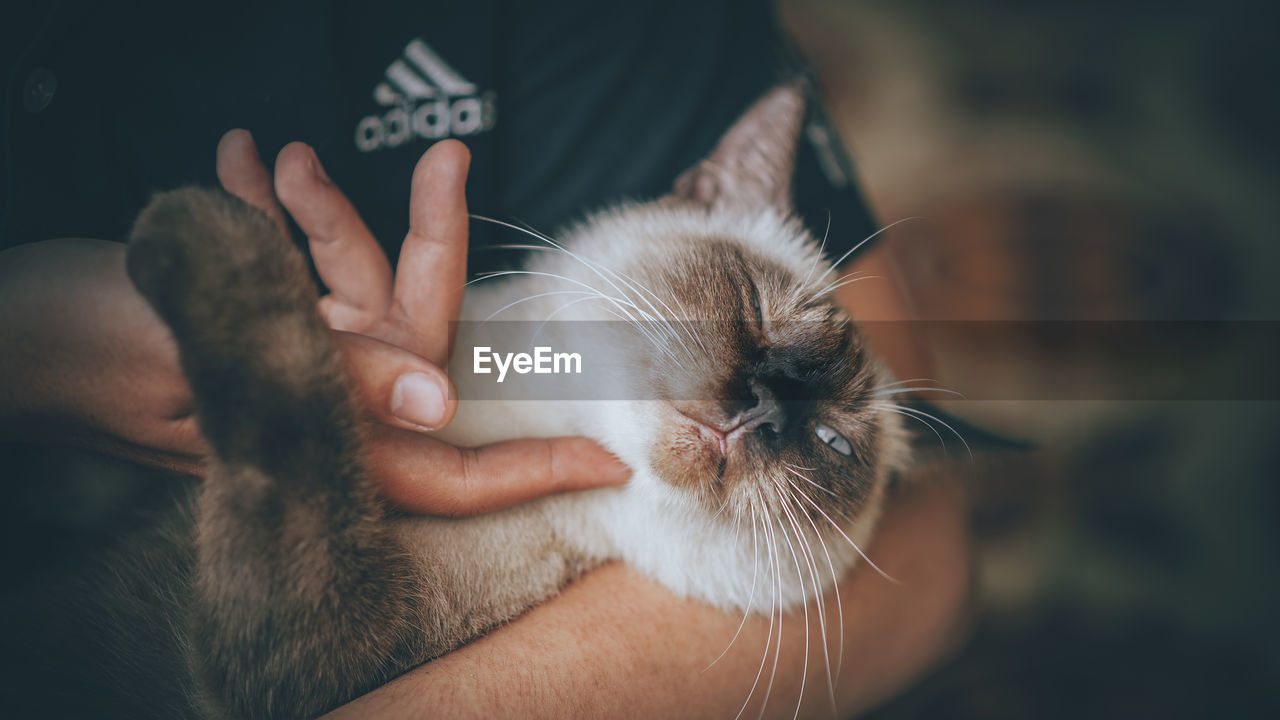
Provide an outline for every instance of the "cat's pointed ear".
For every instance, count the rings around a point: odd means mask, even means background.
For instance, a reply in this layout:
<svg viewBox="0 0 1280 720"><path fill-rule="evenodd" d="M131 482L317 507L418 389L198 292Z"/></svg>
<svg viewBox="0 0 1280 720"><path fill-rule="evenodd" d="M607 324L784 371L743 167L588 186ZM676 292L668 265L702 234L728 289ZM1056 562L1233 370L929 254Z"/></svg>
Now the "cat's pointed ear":
<svg viewBox="0 0 1280 720"><path fill-rule="evenodd" d="M786 212L792 209L791 189L797 142L806 112L807 82L799 80L776 86L760 99L728 130L708 157L682 175L675 184L673 195L678 198L710 207L767 205Z"/></svg>

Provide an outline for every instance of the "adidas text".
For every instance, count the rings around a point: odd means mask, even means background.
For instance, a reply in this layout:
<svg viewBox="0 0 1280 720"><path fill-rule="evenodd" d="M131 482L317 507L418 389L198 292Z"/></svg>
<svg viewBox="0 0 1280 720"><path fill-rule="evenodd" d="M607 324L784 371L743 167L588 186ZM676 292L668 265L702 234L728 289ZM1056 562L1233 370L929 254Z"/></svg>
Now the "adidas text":
<svg viewBox="0 0 1280 720"><path fill-rule="evenodd" d="M383 148L395 148L415 138L431 140L472 135L491 129L496 119L494 92L478 96L444 98L419 104L415 107L410 105L396 107L381 115L370 115L363 118L356 127L355 142L360 151L369 152Z"/></svg>

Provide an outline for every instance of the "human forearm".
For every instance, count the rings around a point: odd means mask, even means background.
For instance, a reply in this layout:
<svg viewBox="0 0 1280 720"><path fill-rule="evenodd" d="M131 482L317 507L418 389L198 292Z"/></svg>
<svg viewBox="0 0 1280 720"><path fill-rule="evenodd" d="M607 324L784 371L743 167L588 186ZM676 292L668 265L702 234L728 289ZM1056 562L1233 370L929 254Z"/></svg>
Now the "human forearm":
<svg viewBox="0 0 1280 720"><path fill-rule="evenodd" d="M763 658L765 664L747 712L758 713L772 674L778 632L765 655L769 619L753 615L723 657L712 665L734 636L742 617L681 598L621 565L611 565L594 572L517 621L460 650L412 672L334 713L333 717L401 717L428 714L453 717L521 716L526 717L733 717L748 698ZM893 694L939 658L950 647L961 628L968 595L970 565L964 496L953 481L928 481L896 497L868 554L901 584L895 585L862 564L840 584L840 601L829 591L824 601L836 700L841 716L862 711ZM789 612L782 620L782 648L765 716L791 717L803 681L805 699L801 716L830 717L825 662L815 603L810 603L808 661L805 668L805 617L802 611ZM844 621L843 664L840 659L840 611Z"/></svg>
<svg viewBox="0 0 1280 720"><path fill-rule="evenodd" d="M192 472L195 454L201 446L186 385L177 369L176 353L168 334L130 284L124 272L124 247L117 243L88 239L59 239L18 246L0 255L0 306L5 309L0 325L4 340L0 353L0 433L4 438L78 444L143 461Z"/></svg>

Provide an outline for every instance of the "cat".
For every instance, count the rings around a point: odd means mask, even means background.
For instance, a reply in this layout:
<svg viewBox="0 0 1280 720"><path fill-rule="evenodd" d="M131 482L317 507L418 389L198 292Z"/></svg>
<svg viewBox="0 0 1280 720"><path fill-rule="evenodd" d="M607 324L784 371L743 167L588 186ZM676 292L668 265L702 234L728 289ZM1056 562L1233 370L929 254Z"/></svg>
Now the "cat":
<svg viewBox="0 0 1280 720"><path fill-rule="evenodd" d="M861 557L893 476L907 467L908 451L900 416L884 399L889 376L830 292L841 280L791 210L791 175L806 106L804 86L789 82L768 92L726 133L710 156L678 179L669 195L652 202L619 205L589 216L532 258L526 269L488 279L467 290L451 369L469 367L477 344L501 344L516 320L539 345L580 348L584 363L608 369L576 380L577 397L556 400L519 387L495 396L492 375L458 373L459 413L440 439L469 446L522 436L587 435L615 453L635 471L628 486L555 496L497 513L464 520L403 515L383 506L365 467L357 408L325 325L304 258L262 213L219 191L187 188L158 195L136 220L126 266L134 283L173 332L213 457L192 511L195 528L182 538L168 602L186 617L169 625L190 666L181 686L199 717L313 717L503 624L556 593L571 579L606 560L621 559L680 594L739 612L782 612L831 584Z"/></svg>

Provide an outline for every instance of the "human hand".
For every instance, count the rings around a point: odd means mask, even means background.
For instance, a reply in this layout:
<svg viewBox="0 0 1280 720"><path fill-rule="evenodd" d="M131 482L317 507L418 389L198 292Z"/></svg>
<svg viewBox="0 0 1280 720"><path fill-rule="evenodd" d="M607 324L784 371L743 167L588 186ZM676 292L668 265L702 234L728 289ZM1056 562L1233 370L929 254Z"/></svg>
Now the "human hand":
<svg viewBox="0 0 1280 720"><path fill-rule="evenodd" d="M119 243L88 239L58 239L17 246L0 253L0 304L5 310L0 323L0 432L7 439L77 445L195 475L206 447L197 425L190 390L179 368L176 348L165 326L129 282L124 271L125 247Z"/></svg>
<svg viewBox="0 0 1280 720"><path fill-rule="evenodd" d="M357 393L369 416L368 448L373 470L386 496L405 508L433 514L466 515L516 504L555 491L588 488L625 481L630 472L616 458L585 438L530 439L510 441L474 449L453 447L423 433L446 426L457 408L443 365L449 357L451 321L457 318L464 288L468 221L464 190L469 154L464 144L448 140L432 146L417 164L412 183L409 226L396 273L350 202L328 178L313 150L301 142L285 146L276 160L274 178L267 172L247 131L233 130L222 137L217 154L218 177L226 190L266 212L286 234L286 210L306 235L318 271L330 290L318 307L330 326Z"/></svg>
<svg viewBox="0 0 1280 720"><path fill-rule="evenodd" d="M483 512L551 493L624 481L629 471L600 447L583 438L515 441L477 449L452 448L423 435L423 427L444 427L457 406L448 401L448 380L438 366L447 358L449 321L457 315L465 268L467 217L463 188L468 157L460 143L446 143L426 155L415 173L411 228L404 250L400 283L354 209L325 177L309 148L297 143L282 151L274 182L263 166L247 133L233 130L218 147L218 173L228 190L269 213L285 232L284 212L275 188L310 239L320 271L335 292L321 300L320 309L334 328L335 340L370 419L369 448L375 474L390 499L412 510L452 515ZM0 433L4 438L84 446L135 461L199 476L207 447L199 431L193 401L168 330L126 278L124 245L101 240L63 239L18 246L0 253L0 393ZM439 402L421 402L414 389L439 391Z"/></svg>

